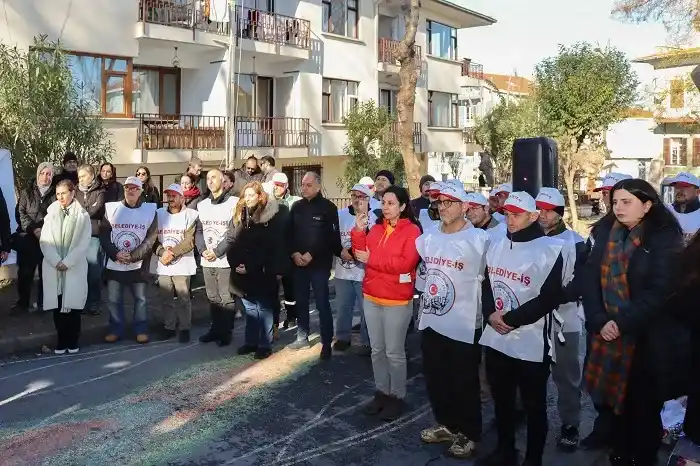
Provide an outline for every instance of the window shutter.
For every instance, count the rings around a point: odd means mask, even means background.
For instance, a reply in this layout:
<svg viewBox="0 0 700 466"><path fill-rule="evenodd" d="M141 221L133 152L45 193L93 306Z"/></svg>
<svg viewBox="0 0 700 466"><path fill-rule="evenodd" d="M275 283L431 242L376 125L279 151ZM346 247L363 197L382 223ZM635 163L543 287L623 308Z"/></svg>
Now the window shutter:
<svg viewBox="0 0 700 466"><path fill-rule="evenodd" d="M671 164L670 157L670 138L664 138L663 143L663 153L664 163L665 165L669 165Z"/></svg>
<svg viewBox="0 0 700 466"><path fill-rule="evenodd" d="M681 147L681 165L683 166L687 166L688 164L689 143L689 139L685 138L684 137Z"/></svg>
<svg viewBox="0 0 700 466"><path fill-rule="evenodd" d="M700 166L700 137L695 137L697 138L693 138L693 151L692 166Z"/></svg>

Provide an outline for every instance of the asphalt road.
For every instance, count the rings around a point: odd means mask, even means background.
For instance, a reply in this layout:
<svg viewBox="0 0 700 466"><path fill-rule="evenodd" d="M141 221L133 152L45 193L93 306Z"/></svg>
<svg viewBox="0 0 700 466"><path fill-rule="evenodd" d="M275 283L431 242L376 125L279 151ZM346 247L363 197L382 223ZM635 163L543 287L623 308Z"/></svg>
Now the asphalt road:
<svg viewBox="0 0 700 466"><path fill-rule="evenodd" d="M296 352L281 350L262 363L235 354L235 346L242 343L242 321L238 321L234 345L224 348L196 343L157 342L146 345L127 343L93 346L74 356L49 356L12 360L0 367L0 466L11 465L272 465L285 466L298 465L348 466L357 465L408 466L470 464L442 457L444 447L421 445L419 431L433 423L420 370L421 361L415 334L411 339L408 398L411 410L391 424L364 417L360 408L373 394L370 359L352 354L335 356L328 363L318 361L319 346ZM556 397L553 388L550 392L550 436L545 465L554 466L608 464L595 456L581 451L567 456L556 452L554 447L558 425L555 406ZM485 452L493 445L492 407L485 403ZM582 431L587 434L591 424L591 407L586 403ZM292 332L287 332L282 341L292 341ZM205 329L194 329L197 338ZM524 427L519 440L524 441Z"/></svg>

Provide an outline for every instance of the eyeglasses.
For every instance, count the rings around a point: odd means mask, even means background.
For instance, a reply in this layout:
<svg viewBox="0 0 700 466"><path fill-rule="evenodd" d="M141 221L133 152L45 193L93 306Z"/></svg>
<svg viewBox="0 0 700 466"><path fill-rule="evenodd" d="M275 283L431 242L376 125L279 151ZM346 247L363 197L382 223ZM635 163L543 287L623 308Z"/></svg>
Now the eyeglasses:
<svg viewBox="0 0 700 466"><path fill-rule="evenodd" d="M125 186L125 190L129 192L132 192L141 190L142 189L137 186L129 185L130 186Z"/></svg>
<svg viewBox="0 0 700 466"><path fill-rule="evenodd" d="M438 208L441 204L444 208L448 208L455 204L457 204L461 202L459 201L446 199L444 200L436 200L431 203L431 207L436 208Z"/></svg>

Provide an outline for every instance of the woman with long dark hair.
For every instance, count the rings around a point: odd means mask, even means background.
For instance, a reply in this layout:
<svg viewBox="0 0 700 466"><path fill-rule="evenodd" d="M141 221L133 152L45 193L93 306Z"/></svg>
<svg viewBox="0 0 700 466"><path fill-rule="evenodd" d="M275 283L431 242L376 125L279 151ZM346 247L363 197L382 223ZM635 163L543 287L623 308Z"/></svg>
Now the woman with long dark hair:
<svg viewBox="0 0 700 466"><path fill-rule="evenodd" d="M143 187L142 195L143 202L148 203L160 204L160 194L158 190L153 183L151 176L150 171L147 166L141 166L136 169L135 175L141 180Z"/></svg>
<svg viewBox="0 0 700 466"><path fill-rule="evenodd" d="M124 188L117 180L117 174L116 169L113 164L107 162L100 165L99 177L105 189L105 203L110 202L118 202L124 199Z"/></svg>
<svg viewBox="0 0 700 466"><path fill-rule="evenodd" d="M413 314L412 302L414 293L416 267L420 259L416 246L416 240L421 234L419 223L412 210L408 191L402 187L391 186L384 192L381 212L375 225L368 229L368 200L361 201L356 218L356 226L351 230L352 248L355 259L365 264L363 286L365 317L372 350L372 363L376 388L375 397L365 409L368 415L380 414L383 420L391 421L399 417L405 410L406 382L406 355L404 346L407 330Z"/></svg>
<svg viewBox="0 0 700 466"><path fill-rule="evenodd" d="M678 351L664 303L674 284L674 259L681 246L682 232L677 220L663 204L658 194L650 184L641 179L626 179L618 182L611 190L612 210L596 224L592 234L593 247L587 262L583 287L583 302L591 343L584 375L587 388L595 405L611 409L615 417L610 460L612 465L650 466L655 464L662 433L660 414L664 401L678 395L669 367L674 367L673 360Z"/></svg>

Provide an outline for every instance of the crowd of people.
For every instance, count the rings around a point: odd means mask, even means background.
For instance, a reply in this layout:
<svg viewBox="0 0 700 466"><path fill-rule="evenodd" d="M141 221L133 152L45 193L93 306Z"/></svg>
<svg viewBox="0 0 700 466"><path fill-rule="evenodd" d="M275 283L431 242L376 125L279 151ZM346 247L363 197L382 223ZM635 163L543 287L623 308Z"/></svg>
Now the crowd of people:
<svg viewBox="0 0 700 466"><path fill-rule="evenodd" d="M660 412L665 401L689 394L686 433L694 442L700 441L700 384L690 366L700 355L700 323L695 308L693 289L699 284L700 236L700 180L690 173L680 173L664 181L674 188L675 202L667 206L649 182L613 172L607 175L598 189L608 212L593 225L587 239L565 226L565 198L556 188L543 187L535 197L504 182L489 193L466 192L460 180L437 182L428 174L419 181L421 196L413 200L387 169L361 179L349 190L350 206L340 209L322 195L322 179L316 172L306 172L299 187L301 197L291 196L288 178L276 169L273 157L248 158L240 171L202 170L201 161L193 159L180 179L163 190L163 205L146 166L119 184L114 166L105 163L98 172L69 153L64 159L63 174L54 177L52 164L39 164L36 179L21 193L18 204L19 230L11 241L7 231L0 231L1 259L12 248L18 251L18 313L27 309L36 267L40 269L39 306L54 312L58 354L78 352L81 313L99 313L101 281L106 279L111 328L105 340L113 344L127 335L123 293L128 290L134 298L133 332L138 343L149 342L146 285L152 278L178 302L166 314L162 336L190 342L192 277L202 270L212 325L199 341L230 345L237 306L245 313L245 338L236 352L262 360L270 356L280 327L297 329L290 350L309 348L311 289L319 318L320 360L329 360L335 350L371 357L376 392L364 412L390 422L406 412L407 335L416 328L420 332L424 377L436 425L420 432L423 443L448 443L447 454L457 458L475 458L482 435L482 395L487 391L495 405L497 448L477 460L482 466L541 466L548 431L547 384L551 374L558 393L557 408L562 427L556 444L561 451L609 448L612 465L655 465L662 435ZM598 413L593 431L580 441L582 389L589 394ZM523 463L514 443L519 409L525 412L527 439ZM330 301L329 280L333 272L337 306L335 323ZM579 348L586 343L585 363L580 363ZM356 311L361 321L352 326Z"/></svg>

